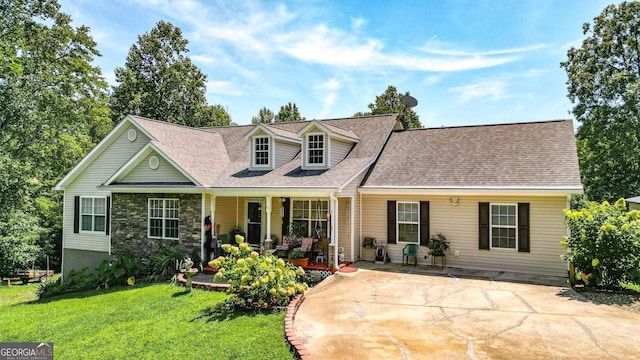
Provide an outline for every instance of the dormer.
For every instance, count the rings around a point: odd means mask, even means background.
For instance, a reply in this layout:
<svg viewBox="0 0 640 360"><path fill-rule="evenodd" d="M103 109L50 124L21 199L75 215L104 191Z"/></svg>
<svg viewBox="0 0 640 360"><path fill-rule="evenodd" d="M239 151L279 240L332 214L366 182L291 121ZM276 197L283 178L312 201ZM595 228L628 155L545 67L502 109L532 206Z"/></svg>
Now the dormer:
<svg viewBox="0 0 640 360"><path fill-rule="evenodd" d="M249 170L254 171L267 171L272 170L292 160L300 150L301 141L296 133L264 124L258 124L252 130L245 134L244 139L249 141Z"/></svg>
<svg viewBox="0 0 640 360"><path fill-rule="evenodd" d="M344 159L355 144L359 143L359 138L354 132L324 123L313 119L309 124L302 128L297 134L302 140L302 161L301 168L304 170L323 170L330 169Z"/></svg>

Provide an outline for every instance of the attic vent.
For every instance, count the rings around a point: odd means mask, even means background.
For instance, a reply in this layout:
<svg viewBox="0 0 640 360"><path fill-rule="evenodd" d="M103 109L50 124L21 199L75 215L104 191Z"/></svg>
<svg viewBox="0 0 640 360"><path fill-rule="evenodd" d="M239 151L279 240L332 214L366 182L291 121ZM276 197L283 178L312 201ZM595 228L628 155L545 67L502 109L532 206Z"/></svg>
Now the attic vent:
<svg viewBox="0 0 640 360"><path fill-rule="evenodd" d="M137 132L136 130L132 128L133 129L129 129L127 134L128 140L132 142L136 140L137 136Z"/></svg>
<svg viewBox="0 0 640 360"><path fill-rule="evenodd" d="M157 156L151 156L149 159L149 167L154 170L158 168L159 166L159 160Z"/></svg>

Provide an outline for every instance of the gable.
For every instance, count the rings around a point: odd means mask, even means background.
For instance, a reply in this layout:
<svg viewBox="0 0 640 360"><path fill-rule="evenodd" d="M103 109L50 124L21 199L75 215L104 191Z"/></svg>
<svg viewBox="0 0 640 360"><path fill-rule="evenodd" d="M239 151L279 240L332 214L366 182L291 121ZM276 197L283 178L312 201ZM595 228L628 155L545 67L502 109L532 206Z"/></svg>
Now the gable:
<svg viewBox="0 0 640 360"><path fill-rule="evenodd" d="M140 162L130 170L127 174L116 180L115 183L122 184L147 183L147 184L156 183L169 184L173 183L182 184L193 184L186 176L160 155L155 152L152 152L146 156L142 157Z"/></svg>
<svg viewBox="0 0 640 360"><path fill-rule="evenodd" d="M187 184L191 185L195 184L199 185L197 181L190 176L187 172L182 169L169 157L151 143L149 143L135 155L104 183L107 185L124 184Z"/></svg>
<svg viewBox="0 0 640 360"><path fill-rule="evenodd" d="M126 117L101 141L68 173L55 186L54 190L63 190L75 183L81 183L84 187L88 186L94 189L97 186L102 184L137 152L151 140L151 135L133 121L130 117Z"/></svg>

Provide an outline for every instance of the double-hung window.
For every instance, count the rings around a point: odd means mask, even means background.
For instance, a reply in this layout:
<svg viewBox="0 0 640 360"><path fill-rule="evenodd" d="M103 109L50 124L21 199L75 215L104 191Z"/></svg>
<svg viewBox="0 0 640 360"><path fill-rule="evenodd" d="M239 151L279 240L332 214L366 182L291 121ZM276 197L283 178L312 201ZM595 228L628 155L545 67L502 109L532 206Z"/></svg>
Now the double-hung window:
<svg viewBox="0 0 640 360"><path fill-rule="evenodd" d="M178 239L179 209L179 199L149 199L148 208L148 237L153 238Z"/></svg>
<svg viewBox="0 0 640 360"><path fill-rule="evenodd" d="M517 206L514 204L491 204L490 209L490 217L491 221L490 226L490 230L491 248L512 249L517 249Z"/></svg>
<svg viewBox="0 0 640 360"><path fill-rule="evenodd" d="M106 197L81 197L80 202L80 230L84 232L97 232L104 233L106 224Z"/></svg>
<svg viewBox="0 0 640 360"><path fill-rule="evenodd" d="M408 243L419 243L419 229L420 225L419 218L419 202L397 202L397 221L398 241Z"/></svg>
<svg viewBox="0 0 640 360"><path fill-rule="evenodd" d="M323 134L309 134L307 142L308 152L307 163L313 165L324 165L324 161L325 143Z"/></svg>
<svg viewBox="0 0 640 360"><path fill-rule="evenodd" d="M311 236L318 235L324 238L328 237L328 229L327 216L329 212L329 202L324 200L292 200L292 220L293 230L296 234L301 235L306 237Z"/></svg>
<svg viewBox="0 0 640 360"><path fill-rule="evenodd" d="M257 136L253 138L254 162L253 166L262 167L268 167L270 164L270 138L267 136Z"/></svg>

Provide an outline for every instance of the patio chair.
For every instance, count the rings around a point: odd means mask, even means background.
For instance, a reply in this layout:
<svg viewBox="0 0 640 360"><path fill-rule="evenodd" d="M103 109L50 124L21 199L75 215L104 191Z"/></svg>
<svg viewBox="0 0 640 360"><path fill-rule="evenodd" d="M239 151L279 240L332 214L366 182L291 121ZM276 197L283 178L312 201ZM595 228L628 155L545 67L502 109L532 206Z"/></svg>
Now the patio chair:
<svg viewBox="0 0 640 360"><path fill-rule="evenodd" d="M418 246L415 244L407 244L403 249L402 253L403 259L403 266L405 263L405 258L406 260L406 264L409 264L409 257L414 257L414 266L417 266L417 254Z"/></svg>
<svg viewBox="0 0 640 360"><path fill-rule="evenodd" d="M327 238L322 238L317 245L316 248L315 260L318 262L327 262L328 250L329 239Z"/></svg>
<svg viewBox="0 0 640 360"><path fill-rule="evenodd" d="M287 237L283 235L282 239L282 243L276 246L274 250L274 251L278 257L285 257L285 259L288 255L289 247L289 242Z"/></svg>
<svg viewBox="0 0 640 360"><path fill-rule="evenodd" d="M313 238L307 237L303 237L301 243L301 250L306 253L312 251L313 243Z"/></svg>

